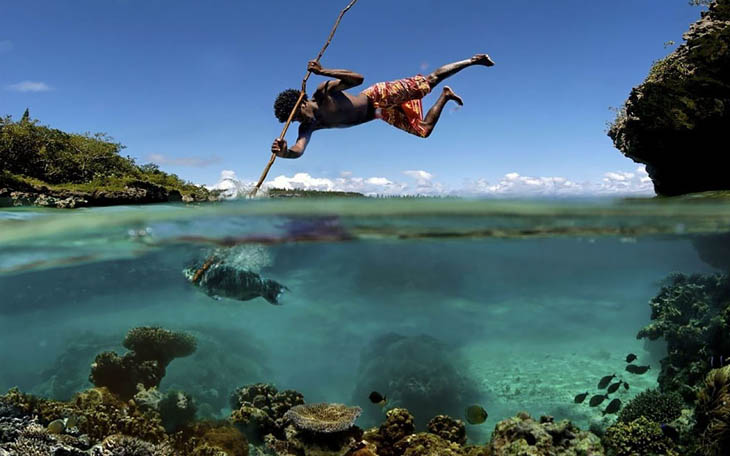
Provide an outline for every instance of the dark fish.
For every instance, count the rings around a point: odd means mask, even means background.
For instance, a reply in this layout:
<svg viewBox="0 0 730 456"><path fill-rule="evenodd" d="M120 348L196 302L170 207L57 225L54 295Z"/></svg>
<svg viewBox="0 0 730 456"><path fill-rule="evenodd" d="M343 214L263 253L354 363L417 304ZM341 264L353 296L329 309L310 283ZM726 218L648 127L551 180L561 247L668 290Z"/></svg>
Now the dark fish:
<svg viewBox="0 0 730 456"><path fill-rule="evenodd" d="M645 373L650 369L650 365L643 366L639 366L631 364L630 364L626 366L626 370L630 373L640 375Z"/></svg>
<svg viewBox="0 0 730 456"><path fill-rule="evenodd" d="M633 361L637 359L637 357L635 354L631 353L626 356L626 361L627 363L631 363Z"/></svg>
<svg viewBox="0 0 730 456"><path fill-rule="evenodd" d="M611 374L613 375L605 376L600 379L600 380L597 387L600 389L606 388L613 378L617 377L616 376L615 374Z"/></svg>
<svg viewBox="0 0 730 456"><path fill-rule="evenodd" d="M580 394L579 394L575 396L574 401L576 403L581 403L584 401L588 394L588 392Z"/></svg>
<svg viewBox="0 0 730 456"><path fill-rule="evenodd" d="M608 395L602 395L598 394L600 395L595 395L591 398L589 402L589 406L594 407L601 404L604 400L608 398Z"/></svg>
<svg viewBox="0 0 730 456"><path fill-rule="evenodd" d="M628 383L624 381L623 383L625 391L626 390L630 389L629 388L629 384Z"/></svg>
<svg viewBox="0 0 730 456"><path fill-rule="evenodd" d="M374 391L370 393L369 398L371 402L380 406L385 406L387 402L387 398L379 393Z"/></svg>
<svg viewBox="0 0 730 456"><path fill-rule="evenodd" d="M620 399L616 398L611 401L606 408L602 411L602 415L611 414L617 413L621 406L621 402Z"/></svg>
<svg viewBox="0 0 730 456"><path fill-rule="evenodd" d="M676 443L679 439L679 431L674 427L668 424L661 424L661 429L664 435L672 440Z"/></svg>
<svg viewBox="0 0 730 456"><path fill-rule="evenodd" d="M608 386L607 393L610 394L614 393L620 387L623 382L620 379L619 381L612 384Z"/></svg>
<svg viewBox="0 0 730 456"><path fill-rule="evenodd" d="M184 270L183 273L189 281L213 298L222 297L245 301L260 297L272 304L279 305L279 298L288 288L273 280L263 278L257 273L223 263L212 263L207 262Z"/></svg>
<svg viewBox="0 0 730 456"><path fill-rule="evenodd" d="M476 424L480 424L485 422L488 416L487 411L482 407L478 405L472 405L466 409L465 414L468 423L476 425Z"/></svg>

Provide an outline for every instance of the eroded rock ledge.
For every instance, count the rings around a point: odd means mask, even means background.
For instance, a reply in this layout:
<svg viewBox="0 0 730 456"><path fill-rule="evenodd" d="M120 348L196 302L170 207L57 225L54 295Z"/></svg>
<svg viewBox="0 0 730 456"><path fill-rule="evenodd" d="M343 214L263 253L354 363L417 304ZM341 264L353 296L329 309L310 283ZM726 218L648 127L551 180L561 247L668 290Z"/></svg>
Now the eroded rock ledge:
<svg viewBox="0 0 730 456"><path fill-rule="evenodd" d="M730 151L730 0L715 0L683 37L687 41L665 58L655 63L645 81L633 90L608 134L622 153L636 162L644 163L658 194L667 196L716 190L730 189L730 179L726 166L722 166Z"/></svg>

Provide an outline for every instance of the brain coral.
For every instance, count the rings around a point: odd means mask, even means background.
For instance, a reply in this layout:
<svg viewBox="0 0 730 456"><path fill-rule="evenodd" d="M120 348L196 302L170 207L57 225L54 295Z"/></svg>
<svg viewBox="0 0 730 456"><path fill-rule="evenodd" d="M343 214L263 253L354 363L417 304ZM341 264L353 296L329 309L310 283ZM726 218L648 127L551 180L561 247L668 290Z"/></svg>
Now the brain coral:
<svg viewBox="0 0 730 456"><path fill-rule="evenodd" d="M317 403L313 404L305 404L294 406L284 415L286 419L291 420L298 428L310 431L324 433L332 433L347 430L352 426L363 410L359 407L350 407L343 404Z"/></svg>
<svg viewBox="0 0 730 456"><path fill-rule="evenodd" d="M619 421L626 422L630 422L643 416L649 420L658 423L670 423L681 416L683 405L682 397L676 393L662 393L654 389L650 389L640 393L627 403L620 412L618 417Z"/></svg>

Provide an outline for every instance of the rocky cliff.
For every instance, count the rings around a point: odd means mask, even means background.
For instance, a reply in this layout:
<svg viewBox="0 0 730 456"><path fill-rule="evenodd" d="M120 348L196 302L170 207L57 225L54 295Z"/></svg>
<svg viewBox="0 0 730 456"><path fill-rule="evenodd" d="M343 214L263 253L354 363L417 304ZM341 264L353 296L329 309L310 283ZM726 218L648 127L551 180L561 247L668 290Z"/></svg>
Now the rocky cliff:
<svg viewBox="0 0 730 456"><path fill-rule="evenodd" d="M644 163L658 195L676 195L714 190L730 189L730 174L724 160L730 158L730 0L715 0L683 37L686 42L665 58L655 63L645 81L633 90L608 134L622 153L636 162Z"/></svg>

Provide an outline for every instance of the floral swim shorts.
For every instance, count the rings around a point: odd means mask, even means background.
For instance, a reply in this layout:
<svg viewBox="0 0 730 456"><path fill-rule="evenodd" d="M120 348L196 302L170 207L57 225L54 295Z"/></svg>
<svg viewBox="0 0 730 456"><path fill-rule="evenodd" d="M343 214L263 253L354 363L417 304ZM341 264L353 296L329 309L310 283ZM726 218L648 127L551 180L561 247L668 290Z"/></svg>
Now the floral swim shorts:
<svg viewBox="0 0 730 456"><path fill-rule="evenodd" d="M427 133L422 124L423 118L423 111L421 99L430 92L431 88L426 78L420 74L412 77L393 81L376 83L362 92L371 100L374 106L380 113L379 117L395 127L420 137L425 137Z"/></svg>

